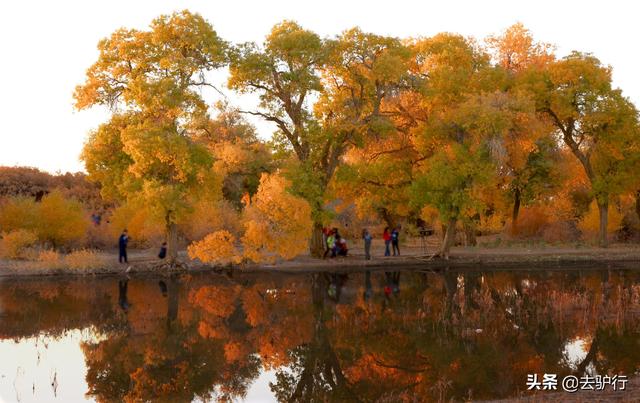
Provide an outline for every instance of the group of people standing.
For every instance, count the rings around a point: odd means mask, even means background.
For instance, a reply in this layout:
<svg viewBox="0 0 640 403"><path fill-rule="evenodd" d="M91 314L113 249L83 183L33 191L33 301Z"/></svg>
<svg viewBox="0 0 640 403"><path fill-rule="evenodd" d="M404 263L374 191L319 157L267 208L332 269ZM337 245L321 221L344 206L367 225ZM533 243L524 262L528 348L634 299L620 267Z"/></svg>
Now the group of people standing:
<svg viewBox="0 0 640 403"><path fill-rule="evenodd" d="M130 238L128 234L128 230L124 229L118 239L119 257L119 263L128 263L127 249ZM158 256L159 259L164 259L167 255L167 242L162 242Z"/></svg>
<svg viewBox="0 0 640 403"><path fill-rule="evenodd" d="M330 254L331 257L342 256L347 256L348 250L346 241L339 233L337 228L330 229L326 228L323 231L325 242L325 248L324 259ZM392 230L388 227L386 227L382 235L385 245L385 251L384 256L391 256L391 252L393 251L393 256L399 256L400 254L399 244L400 232L400 227L396 227ZM364 244L365 260L371 260L371 246L373 237L366 227L362 232L362 237Z"/></svg>
<svg viewBox="0 0 640 403"><path fill-rule="evenodd" d="M346 241L339 233L337 228L330 229L326 227L323 231L323 235L325 239L325 252L323 258L326 258L330 253L330 257L342 256L346 257L348 253L348 249Z"/></svg>
<svg viewBox="0 0 640 403"><path fill-rule="evenodd" d="M389 227L385 227L383 234L383 238L385 243L385 252L384 256L390 256L391 252L389 247L391 244L393 251L393 256L400 255L399 242L399 227L395 227L390 233Z"/></svg>

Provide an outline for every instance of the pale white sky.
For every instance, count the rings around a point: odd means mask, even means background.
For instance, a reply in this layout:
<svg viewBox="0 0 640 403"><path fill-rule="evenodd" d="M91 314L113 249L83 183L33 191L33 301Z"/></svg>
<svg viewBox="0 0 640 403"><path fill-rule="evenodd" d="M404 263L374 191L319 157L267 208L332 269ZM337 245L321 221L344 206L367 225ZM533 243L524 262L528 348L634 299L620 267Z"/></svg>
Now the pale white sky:
<svg viewBox="0 0 640 403"><path fill-rule="evenodd" d="M107 118L103 110L75 112L72 106L72 93L75 86L83 81L85 71L97 58L96 42L121 26L144 29L155 16L187 8L204 16L224 39L232 42L261 41L274 24L284 19L292 19L324 36L331 36L353 26L360 26L363 30L400 37L429 36L444 30L482 38L497 33L519 20L532 31L536 39L557 44L559 56L574 50L591 52L614 68L614 81L636 105L640 104L640 57L637 51L637 42L640 37L639 9L632 1L550 0L508 1L487 0L413 1L353 1L341 0L303 1L185 1L171 0L50 1L8 0L0 2L0 165L34 166L51 172L84 170L78 156L88 131ZM270 125L257 124L263 138L270 135ZM239 101L245 105L254 101L245 98ZM225 81L221 76L218 85Z"/></svg>

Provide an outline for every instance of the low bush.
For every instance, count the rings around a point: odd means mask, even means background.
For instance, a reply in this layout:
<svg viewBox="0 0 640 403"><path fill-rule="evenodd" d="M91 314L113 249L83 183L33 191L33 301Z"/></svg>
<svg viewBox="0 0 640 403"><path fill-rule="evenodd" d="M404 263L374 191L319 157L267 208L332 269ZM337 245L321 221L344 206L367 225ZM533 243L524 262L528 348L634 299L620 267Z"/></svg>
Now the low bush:
<svg viewBox="0 0 640 403"><path fill-rule="evenodd" d="M37 257L37 261L43 265L50 268L57 268L61 267L63 262L59 253L54 250L46 249L47 250L42 250L38 253Z"/></svg>
<svg viewBox="0 0 640 403"><path fill-rule="evenodd" d="M36 233L30 230L18 229L3 234L0 243L0 257L12 259L21 259L25 258L25 253L28 247L36 243L38 239Z"/></svg>
<svg viewBox="0 0 640 403"><path fill-rule="evenodd" d="M188 248L188 254L191 259L198 259L205 263L223 264L238 263L242 260L235 246L236 239L232 234L225 230L219 230L208 235L202 240L191 244Z"/></svg>
<svg viewBox="0 0 640 403"><path fill-rule="evenodd" d="M90 269L99 268L105 266L105 259L95 251L91 250L84 249L80 250L77 250L70 253L64 257L64 266L71 269Z"/></svg>

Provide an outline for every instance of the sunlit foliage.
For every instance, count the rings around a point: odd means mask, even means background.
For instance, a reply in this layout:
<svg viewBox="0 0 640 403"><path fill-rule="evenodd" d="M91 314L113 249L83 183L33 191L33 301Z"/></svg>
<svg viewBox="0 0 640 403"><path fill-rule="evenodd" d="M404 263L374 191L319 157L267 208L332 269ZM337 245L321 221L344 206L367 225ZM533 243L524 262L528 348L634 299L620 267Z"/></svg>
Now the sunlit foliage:
<svg viewBox="0 0 640 403"><path fill-rule="evenodd" d="M12 198L3 204L0 214L0 230L5 231L11 231L23 229L35 232L39 241L51 244L54 247L70 246L80 241L85 237L89 220L82 204L75 200L65 198L60 191L56 190L43 197L41 202L36 202L32 199L20 197Z"/></svg>
<svg viewBox="0 0 640 403"><path fill-rule="evenodd" d="M8 232L2 233L0 240L0 257L5 258L13 259L24 258L24 253L26 248L34 244L38 239L35 233L32 230L18 229Z"/></svg>
<svg viewBox="0 0 640 403"><path fill-rule="evenodd" d="M290 259L304 252L308 247L308 242L311 225L311 208L306 201L289 193L288 189L292 184L281 176L264 174L261 179L258 191L245 211L245 231L242 237L243 252L245 257L255 262L272 261L279 257Z"/></svg>
<svg viewBox="0 0 640 403"><path fill-rule="evenodd" d="M85 83L77 87L74 95L78 110L100 105L112 108L112 118L92 133L84 148L82 156L90 177L102 185L103 193L120 201L135 199L141 200L163 217L167 234L169 260L175 260L177 252L177 225L189 208L190 197L201 189L208 188L215 175L211 168L213 160L207 149L193 140L193 122L201 122L208 117L208 108L198 89L209 85L205 78L205 73L221 66L225 60L225 44L206 20L199 15L185 11L159 17L152 21L149 30L120 29L99 43L99 57L95 64L88 69Z"/></svg>
<svg viewBox="0 0 640 403"><path fill-rule="evenodd" d="M241 259L240 254L235 245L236 239L232 234L225 230L219 230L208 235L200 241L195 242L188 247L188 254L191 259L198 259L203 262L217 264L239 263Z"/></svg>

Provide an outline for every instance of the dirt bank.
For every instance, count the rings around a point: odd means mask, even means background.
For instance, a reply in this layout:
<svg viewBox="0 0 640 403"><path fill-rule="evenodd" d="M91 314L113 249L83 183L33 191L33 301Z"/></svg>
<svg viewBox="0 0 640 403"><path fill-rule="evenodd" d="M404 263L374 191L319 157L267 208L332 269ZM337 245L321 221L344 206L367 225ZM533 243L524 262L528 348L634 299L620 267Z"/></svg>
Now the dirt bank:
<svg viewBox="0 0 640 403"><path fill-rule="evenodd" d="M616 245L606 249L578 247L530 247L480 248L454 248L451 260L431 259L422 253L421 248L409 246L404 248L402 257L382 257L382 250L374 250L374 258L369 261L364 260L363 252L353 247L351 256L344 258L324 259L315 259L308 256L301 256L291 261L284 261L273 264L249 264L232 267L215 267L195 261L189 261L182 251L180 255L182 266L170 271L187 272L200 272L235 269L250 272L288 272L301 273L325 271L399 270L404 269L427 270L457 269L464 270L491 270L502 269L509 270L585 268L593 268L618 267L628 269L640 268L640 246ZM102 263L91 268L81 269L73 269L61 267L48 267L46 263L23 261L0 261L0 277L90 275L106 275L126 273L166 273L169 268L155 257L155 251L131 251L129 264L118 264L116 251L107 251L99 253Z"/></svg>

